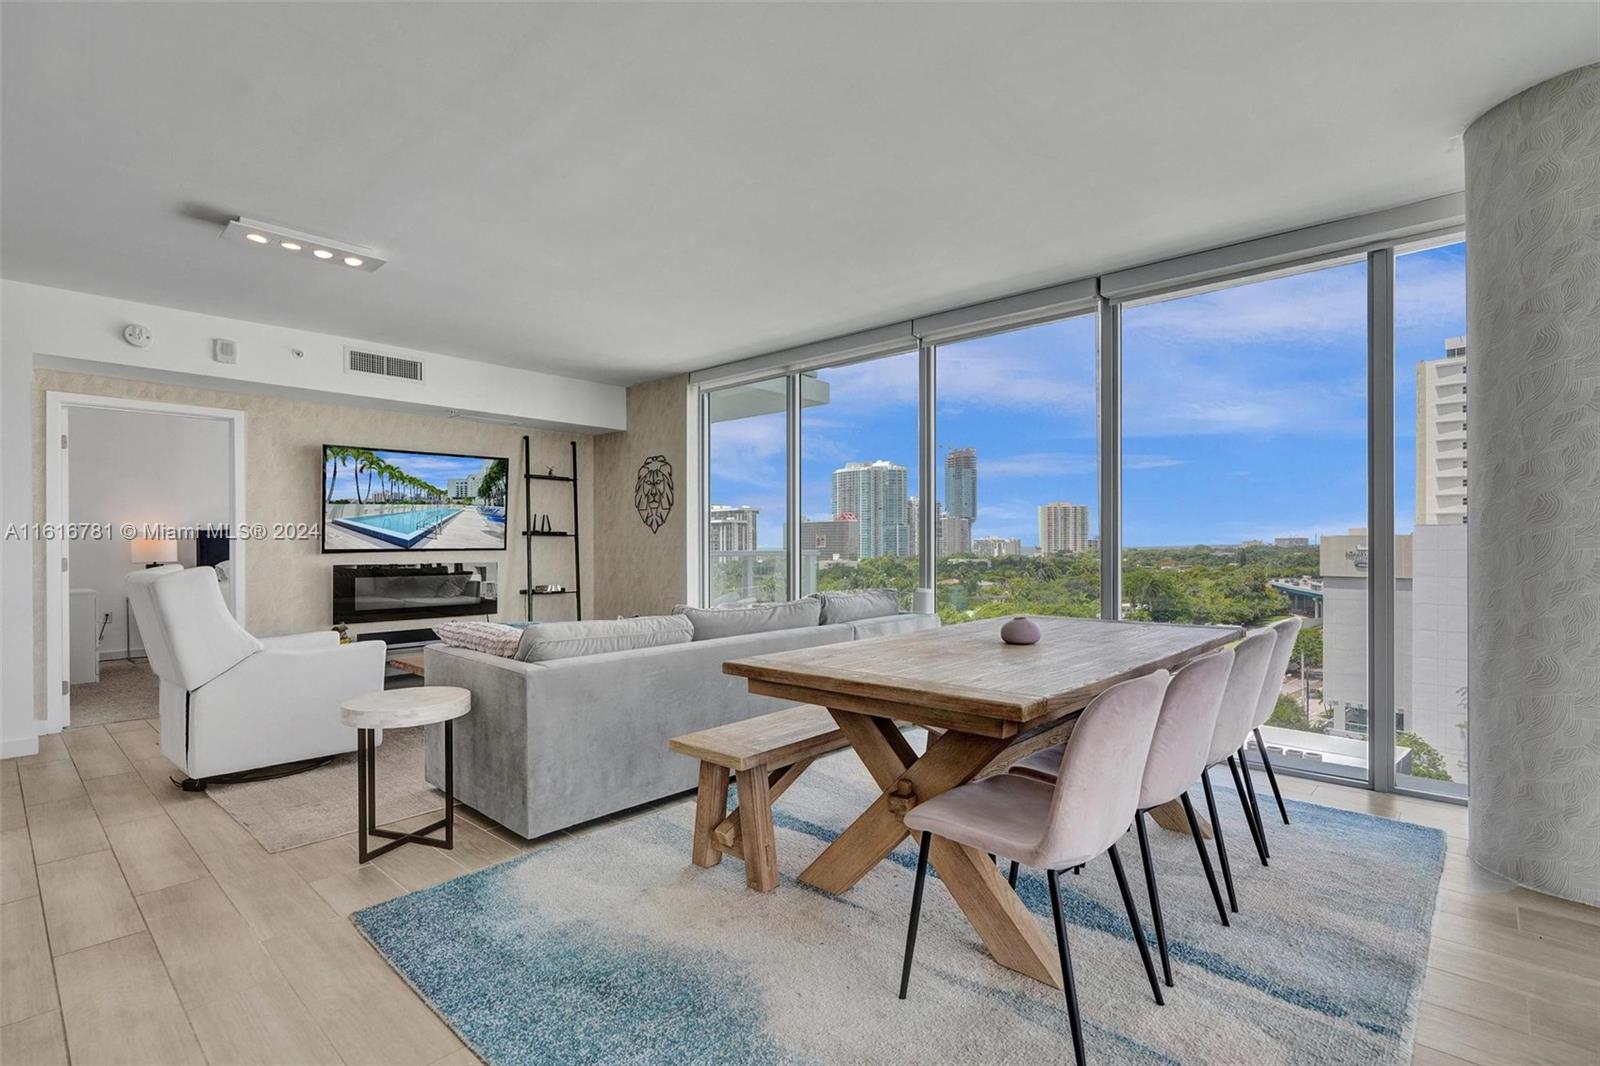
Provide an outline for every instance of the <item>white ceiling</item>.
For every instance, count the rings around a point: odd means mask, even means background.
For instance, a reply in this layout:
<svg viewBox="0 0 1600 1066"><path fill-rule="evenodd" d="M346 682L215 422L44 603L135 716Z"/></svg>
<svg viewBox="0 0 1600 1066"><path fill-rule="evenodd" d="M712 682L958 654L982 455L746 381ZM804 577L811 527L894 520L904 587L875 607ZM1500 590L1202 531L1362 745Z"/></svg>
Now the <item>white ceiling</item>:
<svg viewBox="0 0 1600 1066"><path fill-rule="evenodd" d="M3 186L0 267L6 277L625 384L1204 247L1459 190L1463 168L1457 135L1481 111L1542 78L1600 59L1600 6L1589 4L906 5L3 4ZM371 276L216 239L221 219L242 214L372 246L391 261Z"/></svg>

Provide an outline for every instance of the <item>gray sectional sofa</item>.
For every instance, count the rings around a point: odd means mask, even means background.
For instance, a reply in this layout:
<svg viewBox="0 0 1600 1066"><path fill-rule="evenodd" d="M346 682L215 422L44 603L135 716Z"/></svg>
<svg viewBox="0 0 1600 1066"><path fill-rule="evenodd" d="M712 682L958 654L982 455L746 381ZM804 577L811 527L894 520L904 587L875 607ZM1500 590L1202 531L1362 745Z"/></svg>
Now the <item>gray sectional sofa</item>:
<svg viewBox="0 0 1600 1066"><path fill-rule="evenodd" d="M901 614L882 617L528 663L456 647L430 646L425 653L426 684L460 686L473 692L472 712L454 723L456 798L528 839L694 788L697 782L697 763L668 749L668 740L674 736L764 714L787 705L784 701L749 694L744 679L723 674L722 663L733 659L937 627L936 616ZM442 726L427 727L426 775L429 782L443 788Z"/></svg>

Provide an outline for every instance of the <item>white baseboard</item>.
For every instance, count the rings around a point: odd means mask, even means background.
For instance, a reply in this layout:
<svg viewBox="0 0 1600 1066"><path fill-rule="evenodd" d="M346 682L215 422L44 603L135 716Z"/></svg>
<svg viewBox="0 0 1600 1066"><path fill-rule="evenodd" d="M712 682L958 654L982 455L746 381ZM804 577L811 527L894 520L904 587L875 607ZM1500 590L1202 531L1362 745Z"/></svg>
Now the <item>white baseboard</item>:
<svg viewBox="0 0 1600 1066"><path fill-rule="evenodd" d="M38 735L0 740L0 758L12 758L37 754L39 748Z"/></svg>

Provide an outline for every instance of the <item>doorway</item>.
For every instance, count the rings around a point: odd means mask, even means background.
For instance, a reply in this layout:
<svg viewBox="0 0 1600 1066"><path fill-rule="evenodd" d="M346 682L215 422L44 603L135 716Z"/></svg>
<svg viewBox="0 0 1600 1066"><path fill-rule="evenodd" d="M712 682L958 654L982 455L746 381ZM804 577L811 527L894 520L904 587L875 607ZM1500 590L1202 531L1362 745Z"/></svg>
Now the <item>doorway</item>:
<svg viewBox="0 0 1600 1066"><path fill-rule="evenodd" d="M236 618L243 618L244 599L244 412L118 397L46 392L46 523L53 536L46 540L46 708L38 731L51 734L71 725L102 724L155 715L157 683L144 656L143 640L122 589L127 574L149 564L217 565L225 602Z"/></svg>

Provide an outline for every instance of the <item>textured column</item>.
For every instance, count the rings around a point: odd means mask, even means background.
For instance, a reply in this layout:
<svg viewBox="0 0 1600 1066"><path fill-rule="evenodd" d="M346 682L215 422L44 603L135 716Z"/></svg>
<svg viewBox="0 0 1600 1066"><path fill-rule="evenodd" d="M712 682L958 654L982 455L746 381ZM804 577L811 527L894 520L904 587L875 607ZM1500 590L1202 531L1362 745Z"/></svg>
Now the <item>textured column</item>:
<svg viewBox="0 0 1600 1066"><path fill-rule="evenodd" d="M1465 134L1469 311L1470 756L1469 854L1479 865L1542 892L1600 905L1600 64L1574 70L1518 94L1477 119Z"/></svg>

